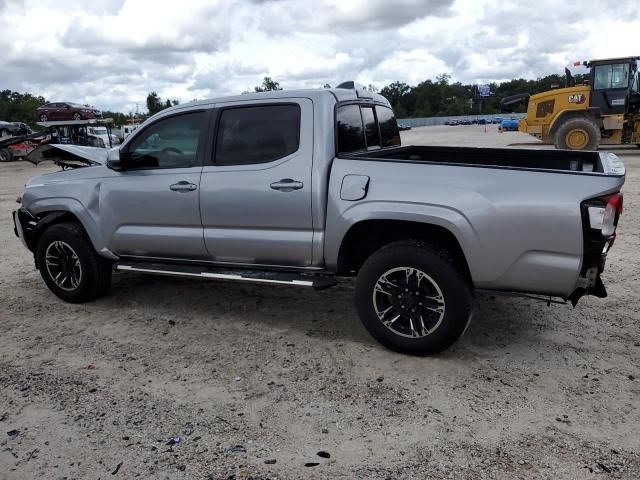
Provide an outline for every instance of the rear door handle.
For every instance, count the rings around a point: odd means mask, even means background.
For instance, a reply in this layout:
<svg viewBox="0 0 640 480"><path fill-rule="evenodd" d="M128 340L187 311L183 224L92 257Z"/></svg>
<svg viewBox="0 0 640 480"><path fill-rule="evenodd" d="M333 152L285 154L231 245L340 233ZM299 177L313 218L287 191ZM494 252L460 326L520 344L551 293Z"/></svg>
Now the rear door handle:
<svg viewBox="0 0 640 480"><path fill-rule="evenodd" d="M180 182L170 185L170 190L175 191L182 192L186 192L193 191L197 189L197 185L189 182L187 181L180 181Z"/></svg>
<svg viewBox="0 0 640 480"><path fill-rule="evenodd" d="M302 182L294 180L289 178L285 178L273 183L271 183L270 187L275 190L277 190L285 192L289 192L295 190L302 189L304 185Z"/></svg>

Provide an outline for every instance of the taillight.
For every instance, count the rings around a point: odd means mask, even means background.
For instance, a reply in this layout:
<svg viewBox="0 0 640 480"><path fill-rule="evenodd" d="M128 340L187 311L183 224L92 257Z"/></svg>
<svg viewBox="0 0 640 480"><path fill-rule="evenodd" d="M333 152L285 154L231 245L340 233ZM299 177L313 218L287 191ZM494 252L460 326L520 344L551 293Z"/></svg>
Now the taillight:
<svg viewBox="0 0 640 480"><path fill-rule="evenodd" d="M623 210L623 193L618 193L597 199L600 205L588 205L589 224L592 229L600 230L603 237L610 237L614 235L618 219Z"/></svg>

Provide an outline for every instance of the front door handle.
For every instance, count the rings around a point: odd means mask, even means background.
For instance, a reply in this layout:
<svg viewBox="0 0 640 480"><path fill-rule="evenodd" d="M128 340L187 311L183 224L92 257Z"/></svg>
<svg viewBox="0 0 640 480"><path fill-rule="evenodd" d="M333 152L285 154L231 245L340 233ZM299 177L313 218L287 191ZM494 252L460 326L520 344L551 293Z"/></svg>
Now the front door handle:
<svg viewBox="0 0 640 480"><path fill-rule="evenodd" d="M304 185L302 182L294 180L289 178L285 178L273 183L271 183L270 187L275 190L286 192L290 192L294 190L302 189Z"/></svg>
<svg viewBox="0 0 640 480"><path fill-rule="evenodd" d="M180 181L180 182L170 185L170 190L175 191L182 192L186 192L193 191L197 189L197 185L189 182L187 181Z"/></svg>

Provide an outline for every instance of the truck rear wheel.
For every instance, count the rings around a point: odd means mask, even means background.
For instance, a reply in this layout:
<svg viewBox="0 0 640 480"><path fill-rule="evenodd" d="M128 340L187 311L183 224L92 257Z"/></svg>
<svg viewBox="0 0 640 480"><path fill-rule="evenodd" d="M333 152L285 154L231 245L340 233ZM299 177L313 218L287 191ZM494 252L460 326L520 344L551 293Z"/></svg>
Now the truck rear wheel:
<svg viewBox="0 0 640 480"><path fill-rule="evenodd" d="M0 162L9 162L13 160L13 153L10 149L6 148L2 148L4 149L0 149Z"/></svg>
<svg viewBox="0 0 640 480"><path fill-rule="evenodd" d="M472 310L472 298L470 286L447 252L435 246L397 243L382 248L366 260L359 272L356 285L356 302L360 318L371 335L388 348L403 353L415 355L427 355L437 353L448 348L463 334L471 318Z"/></svg>
<svg viewBox="0 0 640 480"><path fill-rule="evenodd" d="M83 303L99 297L108 291L110 285L112 269L110 263L95 253L94 249L81 226L76 223L61 223L53 225L45 230L39 240L36 251L37 264L43 279L51 291L60 298L71 303Z"/></svg>
<svg viewBox="0 0 640 480"><path fill-rule="evenodd" d="M596 150L599 144L601 137L600 131L597 125L591 120L587 118L570 118L562 123L557 130L555 136L555 147L559 149L578 150Z"/></svg>

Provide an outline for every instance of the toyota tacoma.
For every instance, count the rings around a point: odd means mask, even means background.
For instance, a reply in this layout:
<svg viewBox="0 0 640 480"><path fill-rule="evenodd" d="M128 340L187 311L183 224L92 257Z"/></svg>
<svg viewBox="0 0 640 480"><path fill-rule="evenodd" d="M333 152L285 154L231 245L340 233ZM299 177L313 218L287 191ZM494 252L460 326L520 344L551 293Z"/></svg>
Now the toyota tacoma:
<svg viewBox="0 0 640 480"><path fill-rule="evenodd" d="M107 292L113 271L145 273L320 288L334 286L337 277L357 276L355 294L358 313L368 331L385 346L401 352L423 355L445 350L463 334L471 318L474 291L486 290L562 298L575 304L582 295L607 296L601 277L607 253L613 244L622 207L623 163L612 153L514 149L402 146L395 117L387 99L374 93L342 88L259 93L195 102L166 109L150 118L116 149L101 149L53 144L33 151L32 162L52 159L64 168L29 180L14 215L15 232L34 255L36 268L51 291L66 302L87 302Z"/></svg>

